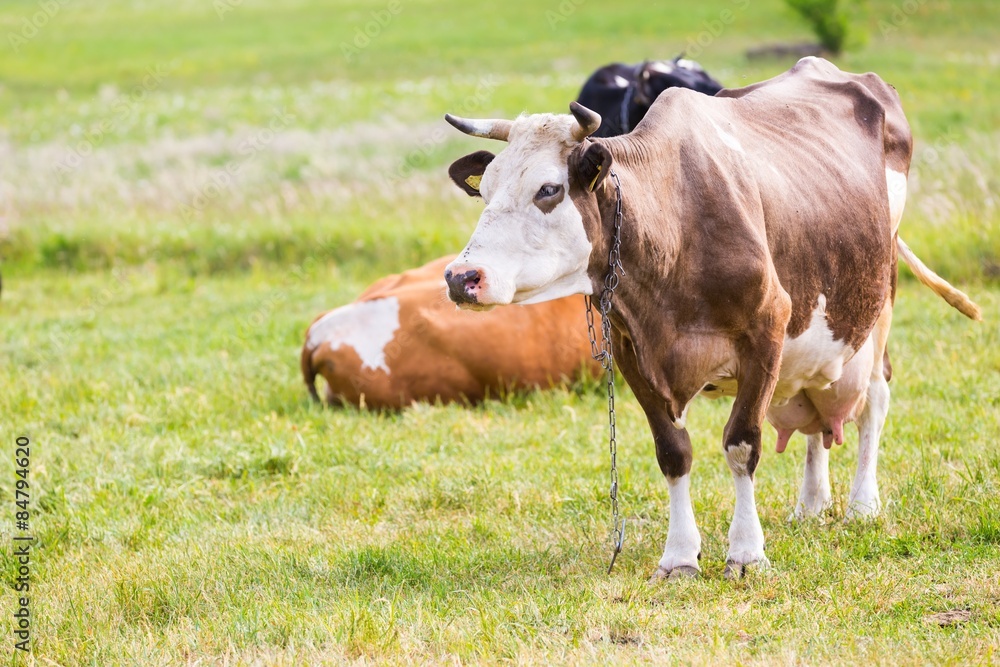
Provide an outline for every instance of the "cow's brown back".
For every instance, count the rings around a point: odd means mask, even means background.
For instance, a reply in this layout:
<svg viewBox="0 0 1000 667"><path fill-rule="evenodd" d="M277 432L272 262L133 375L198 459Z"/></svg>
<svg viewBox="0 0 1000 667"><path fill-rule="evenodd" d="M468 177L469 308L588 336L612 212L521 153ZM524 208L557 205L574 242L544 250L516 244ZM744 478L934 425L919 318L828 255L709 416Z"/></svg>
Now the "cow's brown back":
<svg viewBox="0 0 1000 667"><path fill-rule="evenodd" d="M907 173L913 143L895 91L876 76L844 73L820 59L804 59L786 74L741 89L723 90L714 99L673 88L660 96L634 134L606 141L617 157L648 145L661 154L650 192L664 192L658 181L684 184L645 207L654 210L670 208L682 246L671 272L684 278L678 294L669 296L684 320L686 312L699 315L702 294L724 294L722 310L730 314L747 289L745 266L770 261L793 306L786 334L793 339L805 330L822 294L825 300L828 320L835 337L857 349L867 337L890 290L895 267L886 168ZM650 222L662 216L650 213ZM731 293L734 285L744 292Z"/></svg>

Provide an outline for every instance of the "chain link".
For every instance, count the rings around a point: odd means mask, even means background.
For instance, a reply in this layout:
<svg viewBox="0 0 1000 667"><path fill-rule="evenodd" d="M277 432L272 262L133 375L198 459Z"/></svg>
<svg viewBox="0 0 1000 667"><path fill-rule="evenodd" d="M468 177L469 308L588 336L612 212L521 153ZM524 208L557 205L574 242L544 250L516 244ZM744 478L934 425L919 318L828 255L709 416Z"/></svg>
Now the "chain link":
<svg viewBox="0 0 1000 667"><path fill-rule="evenodd" d="M620 516L618 498L619 480L617 468L617 454L614 367L611 339L611 325L609 315L611 311L614 292L619 284L619 275L625 275L620 258L621 227L623 214L620 179L612 169L609 173L614 181L616 192L616 202L613 237L609 255L609 271L604 280L604 286L599 299L599 310L602 318L600 346L598 345L594 320L592 298L585 295L586 317L593 358L599 361L606 374L609 421L610 485L609 494L612 512L612 534L613 551L607 574L612 571L618 555L622 549L625 533L625 519Z"/></svg>

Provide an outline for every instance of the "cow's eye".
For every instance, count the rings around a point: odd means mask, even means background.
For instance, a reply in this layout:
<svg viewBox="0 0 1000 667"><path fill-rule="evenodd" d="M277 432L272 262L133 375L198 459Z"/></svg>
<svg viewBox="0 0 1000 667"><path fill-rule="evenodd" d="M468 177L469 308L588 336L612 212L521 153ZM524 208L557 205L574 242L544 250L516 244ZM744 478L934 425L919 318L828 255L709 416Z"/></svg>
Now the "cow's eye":
<svg viewBox="0 0 1000 667"><path fill-rule="evenodd" d="M552 197L560 193L562 186L557 184L546 184L541 187L536 195L536 199L543 199Z"/></svg>

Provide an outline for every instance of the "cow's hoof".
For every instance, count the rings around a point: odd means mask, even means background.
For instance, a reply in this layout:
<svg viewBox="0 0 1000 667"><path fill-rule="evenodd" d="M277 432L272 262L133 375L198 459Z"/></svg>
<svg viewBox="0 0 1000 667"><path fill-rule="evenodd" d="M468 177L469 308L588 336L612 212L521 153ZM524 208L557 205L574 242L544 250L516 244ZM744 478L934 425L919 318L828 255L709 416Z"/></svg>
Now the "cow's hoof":
<svg viewBox="0 0 1000 667"><path fill-rule="evenodd" d="M759 571L770 569L771 565L767 558L762 556L760 559L747 563L739 563L731 560L727 560L724 572L724 578L731 580L736 580L740 579L750 572Z"/></svg>
<svg viewBox="0 0 1000 667"><path fill-rule="evenodd" d="M700 575L700 571L698 568L690 566L680 566L675 568L670 572L669 577L671 579L689 579L696 578Z"/></svg>
<svg viewBox="0 0 1000 667"><path fill-rule="evenodd" d="M873 520L880 514L881 505L877 498L871 501L863 502L857 500L850 502L845 513L845 521L848 522L854 521Z"/></svg>
<svg viewBox="0 0 1000 667"><path fill-rule="evenodd" d="M832 507L832 500L828 498L816 500L808 503L799 502L796 506L793 514L788 517L789 523L793 523L811 519L822 518L825 513Z"/></svg>
<svg viewBox="0 0 1000 667"><path fill-rule="evenodd" d="M697 567L689 566L677 566L671 570L667 570L659 566L650 579L650 584L664 580L675 580L696 578L700 575L700 571Z"/></svg>

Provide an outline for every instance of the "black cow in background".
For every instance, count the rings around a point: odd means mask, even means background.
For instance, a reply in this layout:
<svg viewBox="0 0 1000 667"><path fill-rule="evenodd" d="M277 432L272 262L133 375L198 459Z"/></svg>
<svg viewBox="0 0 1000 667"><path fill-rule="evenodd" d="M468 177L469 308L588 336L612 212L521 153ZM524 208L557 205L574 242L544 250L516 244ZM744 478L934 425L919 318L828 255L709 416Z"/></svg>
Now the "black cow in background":
<svg viewBox="0 0 1000 667"><path fill-rule="evenodd" d="M601 114L602 124L593 137L608 137L629 133L644 116L659 94L670 87L684 87L712 96L724 87L709 75L698 63L678 56L669 61L645 61L637 65L627 65L615 63L602 67L593 73L584 85L576 102Z"/></svg>

